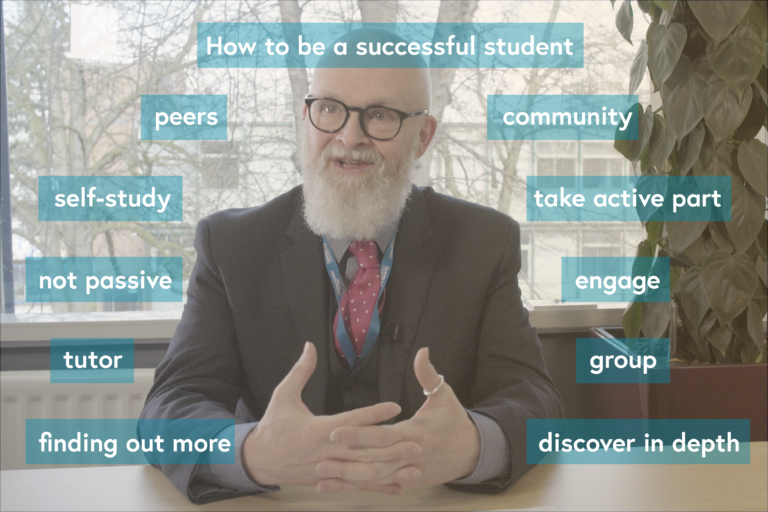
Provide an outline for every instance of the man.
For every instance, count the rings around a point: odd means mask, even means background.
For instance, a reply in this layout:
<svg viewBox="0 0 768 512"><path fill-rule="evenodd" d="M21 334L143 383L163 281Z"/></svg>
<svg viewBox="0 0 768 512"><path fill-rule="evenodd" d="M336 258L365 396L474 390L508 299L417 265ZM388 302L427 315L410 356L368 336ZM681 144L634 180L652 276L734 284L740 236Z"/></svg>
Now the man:
<svg viewBox="0 0 768 512"><path fill-rule="evenodd" d="M278 489L283 484L315 485L320 493L359 489L399 494L403 486L447 484L459 489L486 491L502 490L527 470L525 455L526 419L561 417L560 397L546 372L536 332L528 323L516 277L520 267L519 227L512 219L495 211L409 185L414 161L424 154L436 131L436 120L429 115L430 89L428 69L340 69L317 67L302 118L307 141L301 159L304 184L258 208L221 211L199 222L195 244L198 256L189 284L187 305L142 413L143 418L235 418L236 465L222 466L161 465L164 472L191 501L203 502Z"/></svg>

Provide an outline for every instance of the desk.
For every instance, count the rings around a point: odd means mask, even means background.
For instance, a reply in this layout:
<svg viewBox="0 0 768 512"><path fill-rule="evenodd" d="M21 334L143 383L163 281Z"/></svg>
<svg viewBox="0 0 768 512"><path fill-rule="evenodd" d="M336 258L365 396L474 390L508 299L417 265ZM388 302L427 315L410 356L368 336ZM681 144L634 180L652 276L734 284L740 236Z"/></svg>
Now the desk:
<svg viewBox="0 0 768 512"><path fill-rule="evenodd" d="M768 506L768 442L751 443L751 465L540 465L535 467L509 489L498 495L482 495L453 491L442 486L406 489L402 497L356 492L319 496L313 488L285 486L280 492L239 498L200 506L191 505L156 468L149 466L134 466L62 469L20 470L0 472L0 510L289 510L493 510L519 508L571 510L766 510Z"/></svg>

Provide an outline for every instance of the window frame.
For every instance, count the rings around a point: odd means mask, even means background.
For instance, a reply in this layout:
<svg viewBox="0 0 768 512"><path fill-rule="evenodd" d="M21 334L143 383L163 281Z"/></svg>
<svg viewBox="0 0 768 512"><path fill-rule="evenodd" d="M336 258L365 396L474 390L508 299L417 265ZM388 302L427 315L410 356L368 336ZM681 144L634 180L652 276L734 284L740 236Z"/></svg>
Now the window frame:
<svg viewBox="0 0 768 512"><path fill-rule="evenodd" d="M118 329L122 337L133 338L138 342L142 340L159 340L171 338L181 318L182 311L138 311L134 312L39 314L0 314L0 322L3 332L0 347L4 348L21 344L25 346L47 345L51 338L113 337ZM626 303L596 303L570 304L558 304L553 301L545 305L524 304L529 310L529 318L532 326L537 327L540 333L585 331L592 327L620 326Z"/></svg>
<svg viewBox="0 0 768 512"><path fill-rule="evenodd" d="M4 11L3 2L0 2L0 263L2 270L0 277L0 311L4 314L14 314L15 308L12 247L12 216L10 186L9 128L8 117L6 63L5 56Z"/></svg>

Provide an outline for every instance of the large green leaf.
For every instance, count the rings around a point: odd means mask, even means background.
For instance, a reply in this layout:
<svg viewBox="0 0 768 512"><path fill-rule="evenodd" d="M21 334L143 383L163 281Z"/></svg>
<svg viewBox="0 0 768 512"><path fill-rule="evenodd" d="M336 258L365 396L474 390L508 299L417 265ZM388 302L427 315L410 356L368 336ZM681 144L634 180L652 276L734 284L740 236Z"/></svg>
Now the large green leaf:
<svg viewBox="0 0 768 512"><path fill-rule="evenodd" d="M759 72L757 80L753 84L755 89L758 93L758 97L762 99L764 104L768 104L768 94L766 90L767 85L763 83L765 78L768 73L766 70L767 65L764 62L763 69Z"/></svg>
<svg viewBox="0 0 768 512"><path fill-rule="evenodd" d="M681 273L682 268L675 265L670 265L670 288L672 300L676 297L677 291L677 285L680 275L681 277Z"/></svg>
<svg viewBox="0 0 768 512"><path fill-rule="evenodd" d="M646 240L653 244L657 242L661 237L663 233L664 221L653 220L646 222L645 227L647 232L647 236ZM650 218L657 218L656 214Z"/></svg>
<svg viewBox="0 0 768 512"><path fill-rule="evenodd" d="M696 161L700 154L705 135L705 130L703 122L700 122L689 134L684 137L680 144L676 154L677 163L679 167L679 175L685 175L690 170Z"/></svg>
<svg viewBox="0 0 768 512"><path fill-rule="evenodd" d="M673 14L674 8L678 0L654 0L654 3L670 14Z"/></svg>
<svg viewBox="0 0 768 512"><path fill-rule="evenodd" d="M648 276L651 269L649 262L654 255L655 246L647 241L649 240L642 240L638 245L636 253L636 257L633 262L632 269L632 276Z"/></svg>
<svg viewBox="0 0 768 512"><path fill-rule="evenodd" d="M697 265L687 256L685 252L678 253L668 252L661 250L659 252L659 257L670 257L670 264L673 266L677 266L686 269Z"/></svg>
<svg viewBox="0 0 768 512"><path fill-rule="evenodd" d="M700 345L700 349L706 349L706 336L717 324L717 318L713 311L708 311L703 320L697 331L690 330L689 332L696 332L698 337L701 342L705 342Z"/></svg>
<svg viewBox="0 0 768 512"><path fill-rule="evenodd" d="M746 362L753 362L762 347L762 321L758 317L759 333L759 346L753 338L751 330L754 330L754 325L750 327L750 320L754 321L750 316L750 310L753 310L752 315L759 312L761 308L758 302L754 298L744 312L743 312L729 324L733 332L734 337L734 341L741 345L742 360ZM748 353L745 358L744 352Z"/></svg>
<svg viewBox="0 0 768 512"><path fill-rule="evenodd" d="M678 285L679 293L683 307L688 318L694 325L697 330L710 306L709 302L703 288L701 280L701 269L698 267L692 267L683 274L678 281Z"/></svg>
<svg viewBox="0 0 768 512"><path fill-rule="evenodd" d="M671 248L674 254L681 253L687 249L701 234L707 226L707 221L665 221L665 225Z"/></svg>
<svg viewBox="0 0 768 512"><path fill-rule="evenodd" d="M714 222L710 222L708 226L713 241L722 249L730 253L735 251L735 248L725 227L725 222L719 221Z"/></svg>
<svg viewBox="0 0 768 512"><path fill-rule="evenodd" d="M715 144L714 137L703 121L701 123L705 128L705 134L702 143L698 159L694 164L692 168L692 174L696 176L708 176L715 172L711 167L713 166L713 160L716 160L717 151L717 147Z"/></svg>
<svg viewBox="0 0 768 512"><path fill-rule="evenodd" d="M742 174L751 187L757 192L763 195L768 195L768 147L758 139L754 139L750 141L741 143L738 150L738 164Z"/></svg>
<svg viewBox="0 0 768 512"><path fill-rule="evenodd" d="M652 17L657 8L654 4L652 0L637 0L638 5L642 11L648 14Z"/></svg>
<svg viewBox="0 0 768 512"><path fill-rule="evenodd" d="M630 71L630 82L628 95L634 94L642 81L648 61L648 47L645 40L643 40L640 45L633 61Z"/></svg>
<svg viewBox="0 0 768 512"><path fill-rule="evenodd" d="M757 302L763 309L764 314L768 308L768 287L761 286L757 286L754 294L752 300ZM758 276L760 273L758 271Z"/></svg>
<svg viewBox="0 0 768 512"><path fill-rule="evenodd" d="M742 343L740 349L740 363L758 363L762 361L762 356L761 351L756 348L750 344L746 344Z"/></svg>
<svg viewBox="0 0 768 512"><path fill-rule="evenodd" d="M653 126L653 113L650 104L643 113L641 104L635 104L629 111L638 115L638 140L615 140L614 144L614 148L631 161L635 162L639 160L650 139Z"/></svg>
<svg viewBox="0 0 768 512"><path fill-rule="evenodd" d="M662 116L655 114L653 117L653 127L650 142L652 164L659 170L663 170L663 166L673 149L676 141L675 133Z"/></svg>
<svg viewBox="0 0 768 512"><path fill-rule="evenodd" d="M702 165L694 165L694 174L706 176L731 176L737 174L736 170L738 165L737 158L737 148L732 142L725 142L716 147L713 136L707 131L699 158Z"/></svg>
<svg viewBox="0 0 768 512"><path fill-rule="evenodd" d="M643 151L639 162L640 166L640 170L642 175L653 175L656 171L651 160L651 156L650 145L648 145ZM637 162L632 162L633 170L636 175L637 167Z"/></svg>
<svg viewBox="0 0 768 512"><path fill-rule="evenodd" d="M764 221L763 226L758 234L756 242L758 252L763 258L768 259L768 220Z"/></svg>
<svg viewBox="0 0 768 512"><path fill-rule="evenodd" d="M716 74L712 74L709 79L704 90L703 107L704 118L716 141L720 141L724 139L740 126L747 114L752 102L752 89L748 87L743 95Z"/></svg>
<svg viewBox="0 0 768 512"><path fill-rule="evenodd" d="M746 15L742 19L739 23L740 26L746 26L752 29L759 38L764 42L768 42L768 14L766 11L766 2L764 1L755 1L751 2L750 9Z"/></svg>
<svg viewBox="0 0 768 512"><path fill-rule="evenodd" d="M765 215L765 200L763 196L746 186L739 178L735 177L732 180L732 198L731 221L724 224L737 251L742 252L746 251L755 241L759 232L762 227Z"/></svg>
<svg viewBox="0 0 768 512"><path fill-rule="evenodd" d="M747 307L758 283L758 276L753 263L746 254L740 253L731 255L724 251L715 251L705 262L701 270L701 280L708 300L721 325L727 325Z"/></svg>
<svg viewBox="0 0 768 512"><path fill-rule="evenodd" d="M759 90L757 82L753 82L750 88L753 92L752 97L752 101L747 115L742 123L732 136L736 140L743 141L750 140L756 137L762 127L763 121L765 119L767 110L765 102L757 91Z"/></svg>
<svg viewBox="0 0 768 512"><path fill-rule="evenodd" d="M685 27L679 23L671 23L669 27L659 25L653 32L648 41L648 64L656 81L661 85L668 78L674 69L680 57L687 38L687 33Z"/></svg>
<svg viewBox="0 0 768 512"><path fill-rule="evenodd" d="M639 302L630 302L622 317L622 326L624 330L624 334L626 338L638 338L639 336L641 325L641 318L643 307L643 303Z"/></svg>
<svg viewBox="0 0 768 512"><path fill-rule="evenodd" d="M703 117L702 101L704 88L711 73L711 67L703 56L698 57L692 64L686 55L682 55L672 73L662 86L662 97L666 115L669 122L672 126L679 140L689 133L699 122Z"/></svg>
<svg viewBox="0 0 768 512"><path fill-rule="evenodd" d="M706 50L707 58L714 71L727 82L735 87L740 94L756 79L762 66L765 55L766 47L749 27L739 27L734 33L726 38L719 44L715 44L714 39L709 42Z"/></svg>
<svg viewBox="0 0 768 512"><path fill-rule="evenodd" d="M763 314L760 310L760 307L755 301L749 302L747 318L747 329L751 339L759 350L763 350L763 342L764 338L763 334L762 319Z"/></svg>
<svg viewBox="0 0 768 512"><path fill-rule="evenodd" d="M672 254L677 258L696 240L698 239L706 228L711 212L710 207L697 212L695 208L686 208L674 214L671 200L667 200L664 206L665 224ZM669 199L676 194L682 194L687 197L692 194L702 194L696 180L684 180L679 183L671 185L666 195ZM677 219L674 221L667 219Z"/></svg>
<svg viewBox="0 0 768 512"><path fill-rule="evenodd" d="M700 237L695 240L686 250L685 253L697 266L701 266L708 256L713 252L720 249L720 247L713 239L709 230L705 230Z"/></svg>
<svg viewBox="0 0 768 512"><path fill-rule="evenodd" d="M696 0L687 2L688 8L689 6L702 26L713 39L716 43L721 41L731 33L749 9L751 1L735 1L731 0L723 1L700 1Z"/></svg>
<svg viewBox="0 0 768 512"><path fill-rule="evenodd" d="M618 30L625 40L632 44L631 37L633 26L633 12L630 0L624 0L622 4L617 12L615 22Z"/></svg>
<svg viewBox="0 0 768 512"><path fill-rule="evenodd" d="M634 261L633 260L632 273L633 277L641 275L646 276L649 274L650 268L647 263L649 261L640 258L650 258L654 257L654 250L655 246L646 239L641 241L637 246L636 257Z"/></svg>
<svg viewBox="0 0 768 512"><path fill-rule="evenodd" d="M711 330L709 332L706 336L707 341L724 355L733 338L733 333L731 329L728 325L722 325L722 323L716 323L715 327Z"/></svg>
<svg viewBox="0 0 768 512"><path fill-rule="evenodd" d="M669 322L671 317L671 303L667 302L646 302L643 307L641 321L643 336L649 338L660 338L669 326Z"/></svg>
<svg viewBox="0 0 768 512"><path fill-rule="evenodd" d="M762 256L758 256L755 264L757 272L764 286L768 286L768 275L767 262Z"/></svg>

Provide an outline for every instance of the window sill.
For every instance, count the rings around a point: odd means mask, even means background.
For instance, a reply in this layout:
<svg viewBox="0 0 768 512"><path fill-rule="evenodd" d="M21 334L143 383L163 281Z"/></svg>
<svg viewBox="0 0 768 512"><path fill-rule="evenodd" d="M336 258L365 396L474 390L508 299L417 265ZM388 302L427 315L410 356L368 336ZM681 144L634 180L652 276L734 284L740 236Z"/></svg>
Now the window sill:
<svg viewBox="0 0 768 512"><path fill-rule="evenodd" d="M136 343L149 342L171 338L181 317L181 311L166 312L77 313L0 315L2 346L7 347L22 344L26 346L42 342L48 343L51 338L97 338L122 337L135 339ZM626 305L622 303L580 304L557 304L546 301L525 304L529 311L531 324L542 333L550 333L588 330L592 327L621 325L621 318Z"/></svg>
<svg viewBox="0 0 768 512"><path fill-rule="evenodd" d="M530 322L532 326L536 327L540 333L551 333L581 331L586 331L593 327L612 327L621 325L622 316L628 303L617 302L609 303L572 303L566 304L549 301L526 301L525 306L529 311Z"/></svg>
<svg viewBox="0 0 768 512"><path fill-rule="evenodd" d="M22 343L26 346L35 342L43 342L48 343L51 338L110 338L114 337L133 338L137 342L171 338L181 317L181 311L157 312L90 313L34 314L0 315L0 324L2 332L2 346L6 347Z"/></svg>

